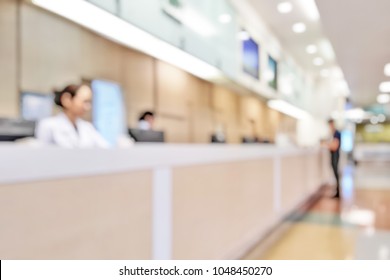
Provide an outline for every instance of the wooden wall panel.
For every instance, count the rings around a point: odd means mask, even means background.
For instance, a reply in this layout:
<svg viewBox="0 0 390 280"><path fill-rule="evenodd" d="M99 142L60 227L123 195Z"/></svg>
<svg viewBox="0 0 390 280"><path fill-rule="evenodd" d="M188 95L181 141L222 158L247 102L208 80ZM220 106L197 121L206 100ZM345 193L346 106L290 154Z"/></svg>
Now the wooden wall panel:
<svg viewBox="0 0 390 280"><path fill-rule="evenodd" d="M190 133L189 124L188 120L184 118L180 118L166 117L162 115L157 115L156 122L156 129L165 131L165 141L169 143L190 143Z"/></svg>
<svg viewBox="0 0 390 280"><path fill-rule="evenodd" d="M156 79L157 85L157 112L166 116L188 118L190 95L191 87L193 84L189 78L190 74L187 73L171 65L161 61L157 61L156 66L156 71L157 75Z"/></svg>
<svg viewBox="0 0 390 280"><path fill-rule="evenodd" d="M122 82L122 60L124 48L86 30L66 20L52 14L43 11L27 4L22 4L22 43L21 47L22 55L22 78L21 85L22 89L41 92L49 92L55 87L61 87L69 83L77 83L83 78L100 78L110 80L117 82Z"/></svg>
<svg viewBox="0 0 390 280"><path fill-rule="evenodd" d="M17 117L19 112L18 107L18 102L17 73L17 8L16 1L10 0L0 0L0 64L1 62L0 71L0 117Z"/></svg>
<svg viewBox="0 0 390 280"><path fill-rule="evenodd" d="M266 105L254 96L240 96L240 125L243 136L252 137L256 136L261 139L266 137L266 130L268 119L266 115Z"/></svg>
<svg viewBox="0 0 390 280"><path fill-rule="evenodd" d="M211 89L212 87L210 83L201 80L195 77L190 76L191 84L193 85L189 91L190 95L189 121L190 129L190 138L191 142L200 143L209 143L211 139L211 135L215 130L211 102Z"/></svg>
<svg viewBox="0 0 390 280"><path fill-rule="evenodd" d="M132 127L137 127L137 124L139 116L142 112L147 110L154 111L155 109L155 95L154 93L155 89L154 66L155 60L151 57L135 51L129 50L125 50L124 64L123 85L126 101L126 105L128 117L128 124Z"/></svg>
<svg viewBox="0 0 390 280"><path fill-rule="evenodd" d="M236 94L226 89L219 86L215 85L212 90L212 103L213 111L214 115L215 125L222 125L224 128L226 136L228 143L239 143L241 140L241 133L239 125L239 99L240 97Z"/></svg>

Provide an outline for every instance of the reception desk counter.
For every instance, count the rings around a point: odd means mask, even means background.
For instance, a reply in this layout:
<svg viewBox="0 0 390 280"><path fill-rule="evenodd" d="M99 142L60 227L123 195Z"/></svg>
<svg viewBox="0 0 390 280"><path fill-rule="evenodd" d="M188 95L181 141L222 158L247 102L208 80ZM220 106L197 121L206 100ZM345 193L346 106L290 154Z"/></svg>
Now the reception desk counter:
<svg viewBox="0 0 390 280"><path fill-rule="evenodd" d="M280 148L270 145L138 145L128 149L98 150L94 149L68 150L53 147L35 148L6 144L0 146L0 259L232 259L241 257L279 221L317 190L326 177L327 154L318 149Z"/></svg>

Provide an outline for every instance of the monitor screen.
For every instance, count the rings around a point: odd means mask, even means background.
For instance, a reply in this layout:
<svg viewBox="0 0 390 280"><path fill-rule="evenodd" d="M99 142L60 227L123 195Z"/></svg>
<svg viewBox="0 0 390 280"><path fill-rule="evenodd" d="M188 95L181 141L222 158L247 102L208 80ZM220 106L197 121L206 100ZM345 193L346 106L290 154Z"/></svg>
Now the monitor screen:
<svg viewBox="0 0 390 280"><path fill-rule="evenodd" d="M243 42L243 71L248 74L257 79L259 79L259 47L257 43L251 38L246 38Z"/></svg>
<svg viewBox="0 0 390 280"><path fill-rule="evenodd" d="M277 61L270 56L268 58L268 68L270 75L268 83L270 87L271 87L276 90L277 90L277 66Z"/></svg>
<svg viewBox="0 0 390 280"><path fill-rule="evenodd" d="M164 132L162 131L145 130L139 129L134 129L130 128L128 131L130 136L137 142L164 142Z"/></svg>
<svg viewBox="0 0 390 280"><path fill-rule="evenodd" d="M44 94L29 92L21 92L20 110L22 119L32 121L36 121L51 116L53 112L53 96Z"/></svg>
<svg viewBox="0 0 390 280"><path fill-rule="evenodd" d="M127 128L124 102L121 88L117 83L101 80L94 80L91 82L91 86L93 93L93 99L92 120L95 127L99 132L112 146L116 146L119 137L125 134Z"/></svg>

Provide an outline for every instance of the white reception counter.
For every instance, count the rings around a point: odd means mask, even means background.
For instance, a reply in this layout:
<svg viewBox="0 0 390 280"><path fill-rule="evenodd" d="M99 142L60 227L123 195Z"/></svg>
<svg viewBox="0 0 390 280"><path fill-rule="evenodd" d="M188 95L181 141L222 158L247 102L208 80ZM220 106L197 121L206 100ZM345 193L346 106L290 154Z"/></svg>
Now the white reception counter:
<svg viewBox="0 0 390 280"><path fill-rule="evenodd" d="M3 143L0 147L0 259L224 259L239 258L259 240L274 225L317 190L325 178L328 165L326 154L317 149L280 148L270 145L137 145L128 149L99 150L95 149L67 150L53 147L35 148Z"/></svg>

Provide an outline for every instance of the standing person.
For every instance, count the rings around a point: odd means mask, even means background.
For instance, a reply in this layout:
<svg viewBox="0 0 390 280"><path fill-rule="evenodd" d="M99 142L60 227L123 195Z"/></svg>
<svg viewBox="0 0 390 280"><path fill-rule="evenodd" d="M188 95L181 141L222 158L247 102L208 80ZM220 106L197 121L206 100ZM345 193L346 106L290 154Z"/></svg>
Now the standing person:
<svg viewBox="0 0 390 280"><path fill-rule="evenodd" d="M139 129L146 130L153 130L154 122L155 118L154 117L154 113L150 111L145 111L147 112L142 113L139 119L138 126Z"/></svg>
<svg viewBox="0 0 390 280"><path fill-rule="evenodd" d="M332 170L333 170L336 181L336 194L332 197L336 198L340 198L340 186L339 173L338 166L340 154L341 139L341 135L339 131L335 128L334 120L330 119L328 122L332 135L332 140L328 143L326 145L330 152L331 158L331 162Z"/></svg>
<svg viewBox="0 0 390 280"><path fill-rule="evenodd" d="M92 91L88 85L68 85L63 90L55 92L54 102L61 107L62 112L55 116L44 119L38 123L35 131L35 135L38 140L43 143L55 145L66 148L82 148L99 147L104 148L109 147L108 143L97 131L92 124L81 119L91 108Z"/></svg>

